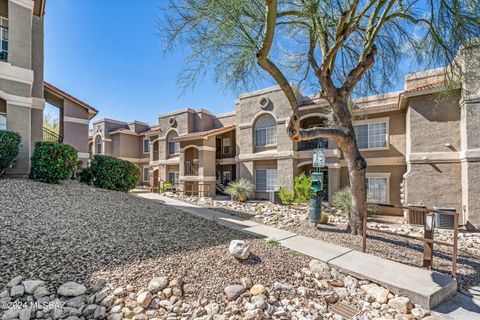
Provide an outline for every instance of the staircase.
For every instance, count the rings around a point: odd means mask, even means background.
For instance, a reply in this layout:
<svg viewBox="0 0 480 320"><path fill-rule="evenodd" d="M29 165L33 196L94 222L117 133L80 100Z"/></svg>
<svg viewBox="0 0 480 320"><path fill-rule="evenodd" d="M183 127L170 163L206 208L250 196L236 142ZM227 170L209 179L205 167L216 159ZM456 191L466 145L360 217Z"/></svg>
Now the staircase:
<svg viewBox="0 0 480 320"><path fill-rule="evenodd" d="M218 193L224 195L226 195L225 191L225 187L220 183L221 182L217 180L216 182L216 186L215 186L217 194Z"/></svg>
<svg viewBox="0 0 480 320"><path fill-rule="evenodd" d="M45 141L63 143L63 136L61 136L57 133L45 127L43 127L43 141Z"/></svg>

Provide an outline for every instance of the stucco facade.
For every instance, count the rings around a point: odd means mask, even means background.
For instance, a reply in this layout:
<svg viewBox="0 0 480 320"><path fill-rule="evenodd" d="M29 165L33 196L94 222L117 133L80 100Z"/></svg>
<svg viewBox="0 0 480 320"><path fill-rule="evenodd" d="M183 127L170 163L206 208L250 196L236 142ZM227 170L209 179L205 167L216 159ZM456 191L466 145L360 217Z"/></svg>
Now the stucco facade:
<svg viewBox="0 0 480 320"><path fill-rule="evenodd" d="M44 20L45 0L0 0L0 38L1 43L0 62L0 129L18 132L22 140L15 167L7 170L6 174L12 176L27 176L30 171L30 160L35 143L44 139L43 112L46 101L60 108L60 131L58 135L58 139L76 148L79 153L79 159L86 162L88 158L88 130L89 120L99 112L82 101L71 96L54 86L44 82Z"/></svg>
<svg viewBox="0 0 480 320"><path fill-rule="evenodd" d="M282 187L292 190L294 177L302 172L310 174L312 170L313 148L325 148L326 165L321 169L325 176L324 191L327 198L349 184L347 165L335 140L327 139L296 143L287 136L285 124L291 112L286 99L279 87L273 87L240 95L236 103L234 112L217 116L205 110L185 109L159 116L157 123L135 132L128 123L106 120L95 123L92 145L95 150L95 136L101 135L104 140L103 152L134 162L144 169L144 183L156 188L167 182L173 183L177 189L190 193L212 196L230 181L242 178L250 180L256 187L255 198L268 199L272 191ZM462 77L456 85L445 90L445 69L436 69L407 75L404 90L355 100L353 111L358 143L367 163L367 188L376 201L394 204L401 204L452 207L462 214L462 222L472 227L480 224L480 138L480 105L478 73L472 73L468 79ZM298 92L299 112L302 127L329 126L325 113L327 103L316 96L304 96ZM148 140L148 157L137 147ZM462 59L466 69L472 69L472 59ZM401 210L391 209L384 213L401 215ZM470 58L472 54L460 51L459 59L466 55ZM126 136L116 141L114 135ZM132 153L125 154L124 149Z"/></svg>

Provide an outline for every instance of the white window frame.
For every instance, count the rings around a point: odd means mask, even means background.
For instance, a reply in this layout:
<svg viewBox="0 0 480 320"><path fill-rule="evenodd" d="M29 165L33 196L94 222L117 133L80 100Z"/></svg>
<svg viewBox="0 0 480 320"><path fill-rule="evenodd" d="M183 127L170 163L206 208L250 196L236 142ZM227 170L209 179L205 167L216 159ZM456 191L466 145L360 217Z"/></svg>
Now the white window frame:
<svg viewBox="0 0 480 320"><path fill-rule="evenodd" d="M390 118L388 117L384 117L380 118L375 118L371 119L359 120L354 122L354 127L356 127L362 125L370 125L384 123L386 124L385 142L385 147L360 148L358 149L361 151L368 151L385 150L389 150L390 146L389 133L389 122ZM367 139L368 137L368 127L367 129Z"/></svg>
<svg viewBox="0 0 480 320"><path fill-rule="evenodd" d="M224 171L223 174L223 180L224 182L227 178L230 182L231 180L231 172L229 171ZM228 178L226 177L228 174Z"/></svg>
<svg viewBox="0 0 480 320"><path fill-rule="evenodd" d="M386 203L390 203L390 178L391 174L389 173L368 173L366 174L367 184L367 194L368 192L368 180L373 178L376 179L385 179L386 181Z"/></svg>
<svg viewBox="0 0 480 320"><path fill-rule="evenodd" d="M222 153L226 155L230 155L232 150L231 149L231 138L229 137L224 137L226 138L222 138ZM226 146L228 148L228 152L225 151ZM227 142L227 143L224 142L228 141Z"/></svg>
<svg viewBox="0 0 480 320"><path fill-rule="evenodd" d="M274 116L270 114L263 114L259 116L258 116L254 124L254 139L253 143L255 148L264 148L273 147L277 146L278 143L277 122ZM260 118L266 116L268 116L272 118L275 125L268 127L257 128ZM265 137L265 145L259 145L258 142L258 134L260 131L264 131ZM271 140L272 141L268 141L268 137L270 134Z"/></svg>
<svg viewBox="0 0 480 320"><path fill-rule="evenodd" d="M178 155L180 154L180 142L178 142L170 141L171 137L171 135L175 134L175 132L170 132L167 138L167 153L169 156ZM173 153L170 152L170 146L171 142L174 146L173 147ZM177 136L178 138L178 134L177 132Z"/></svg>
<svg viewBox="0 0 480 320"><path fill-rule="evenodd" d="M263 192L276 191L278 188L278 172L276 168L263 168L259 169L256 169L255 172L255 190L259 192ZM265 176L266 174L266 179L265 183L266 187L266 190L258 189L257 186L257 173L260 171L266 171ZM273 187L269 188L269 176L268 172L272 172L273 170L275 173L275 184Z"/></svg>
<svg viewBox="0 0 480 320"><path fill-rule="evenodd" d="M142 147L143 151L143 154L148 154L150 151L150 138L146 137L144 139L143 137L142 143L143 143ZM147 148L147 150L145 150L145 142L148 141Z"/></svg>
<svg viewBox="0 0 480 320"><path fill-rule="evenodd" d="M150 166L146 165L144 167L143 165L142 172L142 180L143 182L147 182L149 181L149 167ZM148 171L147 170L147 174L145 177L145 169L147 169Z"/></svg>
<svg viewBox="0 0 480 320"><path fill-rule="evenodd" d="M5 52L7 57L7 59L5 60L0 60L1 61L8 62L9 42L9 37L8 26L9 22L8 18L2 17L0 17L0 25L4 27L1 28L0 37L0 52ZM3 42L6 41L7 45L7 50L3 49ZM5 26L6 24L6 28ZM6 38L5 36L6 34Z"/></svg>
<svg viewBox="0 0 480 320"><path fill-rule="evenodd" d="M171 170L173 171L168 171L168 182L173 184L176 185L179 183L179 179L180 175L179 176L179 171ZM170 175L171 174L176 174L176 182L171 182Z"/></svg>
<svg viewBox="0 0 480 320"><path fill-rule="evenodd" d="M104 149L103 138L101 136L97 136L94 142L95 154L102 155L104 153ZM98 147L100 144L101 148L100 153Z"/></svg>
<svg viewBox="0 0 480 320"><path fill-rule="evenodd" d="M7 124L8 126L7 114L5 113L0 113L0 118L4 118L5 120L5 125L4 129L0 124L0 130L7 130Z"/></svg>

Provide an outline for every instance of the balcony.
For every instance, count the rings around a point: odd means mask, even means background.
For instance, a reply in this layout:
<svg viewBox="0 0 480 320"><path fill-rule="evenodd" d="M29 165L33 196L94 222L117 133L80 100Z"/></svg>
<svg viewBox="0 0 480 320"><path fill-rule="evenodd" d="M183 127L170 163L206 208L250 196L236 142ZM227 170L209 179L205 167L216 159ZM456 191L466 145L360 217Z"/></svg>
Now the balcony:
<svg viewBox="0 0 480 320"><path fill-rule="evenodd" d="M196 163L188 162L184 162L184 168L185 176L197 176L198 174L198 164Z"/></svg>
<svg viewBox="0 0 480 320"><path fill-rule="evenodd" d="M303 151L312 150L318 148L323 148L327 149L328 147L328 139L322 138L317 138L317 139L306 141L302 141L298 143L298 146L297 150L299 151Z"/></svg>

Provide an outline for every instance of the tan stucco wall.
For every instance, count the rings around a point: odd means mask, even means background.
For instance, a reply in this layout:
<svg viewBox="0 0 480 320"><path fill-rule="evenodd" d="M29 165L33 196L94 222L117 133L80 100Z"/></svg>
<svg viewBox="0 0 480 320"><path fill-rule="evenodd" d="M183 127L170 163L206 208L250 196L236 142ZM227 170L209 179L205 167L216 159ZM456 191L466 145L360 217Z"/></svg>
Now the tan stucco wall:
<svg viewBox="0 0 480 320"><path fill-rule="evenodd" d="M9 13L9 53L8 60L12 65L28 69L31 69L32 63L31 55L32 51L32 23L33 11L10 0L8 7Z"/></svg>
<svg viewBox="0 0 480 320"><path fill-rule="evenodd" d="M406 198L409 204L413 205L422 203L429 207L436 206L455 207L459 213L462 208L461 175L461 168L460 163L438 163L436 164L411 164L405 180L406 192Z"/></svg>
<svg viewBox="0 0 480 320"><path fill-rule="evenodd" d="M410 98L407 119L410 129L410 144L412 153L421 152L448 152L452 150L445 147L445 143L450 143L455 150L460 150L460 108L458 103L459 95L457 94L452 97L441 97L437 95L432 95Z"/></svg>

